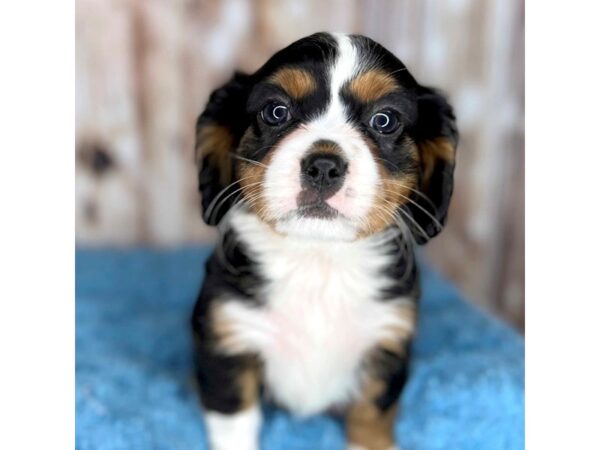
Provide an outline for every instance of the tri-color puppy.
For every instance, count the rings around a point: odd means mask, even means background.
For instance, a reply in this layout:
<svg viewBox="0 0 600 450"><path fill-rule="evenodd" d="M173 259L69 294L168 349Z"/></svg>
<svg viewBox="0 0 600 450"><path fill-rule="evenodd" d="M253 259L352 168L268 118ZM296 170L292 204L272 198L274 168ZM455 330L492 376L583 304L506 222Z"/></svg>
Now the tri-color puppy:
<svg viewBox="0 0 600 450"><path fill-rule="evenodd" d="M279 52L252 76L239 74L213 93L197 124L197 156L204 220L219 225L221 240L206 266L206 277L192 317L197 344L197 374L211 450L249 450L259 448L260 398L273 402L300 416L334 411L345 415L348 449L386 450L395 448L393 430L399 397L407 378L410 341L415 331L419 286L413 248L435 236L444 224L452 191L457 133L452 108L438 91L419 85L401 61L381 46L364 36L319 33L297 41Z"/></svg>

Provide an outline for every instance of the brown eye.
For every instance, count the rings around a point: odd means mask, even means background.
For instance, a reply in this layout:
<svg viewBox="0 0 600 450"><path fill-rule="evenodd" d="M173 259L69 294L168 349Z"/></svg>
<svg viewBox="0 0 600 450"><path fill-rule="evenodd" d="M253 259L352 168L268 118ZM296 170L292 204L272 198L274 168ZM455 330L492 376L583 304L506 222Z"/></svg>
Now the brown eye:
<svg viewBox="0 0 600 450"><path fill-rule="evenodd" d="M393 111L384 110L376 113L371 117L369 125L376 131L382 134L389 134L397 130L400 124L398 117Z"/></svg>
<svg viewBox="0 0 600 450"><path fill-rule="evenodd" d="M261 117L263 121L267 124L271 126L277 126L282 124L288 121L290 117L289 111L287 107L283 103L279 102L271 102L265 106L261 112Z"/></svg>

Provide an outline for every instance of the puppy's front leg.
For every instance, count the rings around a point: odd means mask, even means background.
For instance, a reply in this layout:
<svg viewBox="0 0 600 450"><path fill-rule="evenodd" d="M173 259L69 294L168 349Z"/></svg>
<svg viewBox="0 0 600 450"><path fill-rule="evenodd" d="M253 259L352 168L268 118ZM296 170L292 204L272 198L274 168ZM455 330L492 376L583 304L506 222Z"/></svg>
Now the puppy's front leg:
<svg viewBox="0 0 600 450"><path fill-rule="evenodd" d="M197 373L202 403L204 408L204 419L210 450L258 450L261 421L261 415L258 398L258 366L252 356L224 356L200 350L198 355L199 359Z"/></svg>
<svg viewBox="0 0 600 450"><path fill-rule="evenodd" d="M348 444L347 450L396 450L400 448L394 442L394 424L398 409L399 397L406 381L407 373L407 357L378 348L373 356L373 361L370 365L368 374L364 381L359 399L349 407L346 416L346 432Z"/></svg>
<svg viewBox="0 0 600 450"><path fill-rule="evenodd" d="M234 413L226 414L214 411L206 410L205 415L205 424L207 431L209 445L211 450L259 450L259 434L261 421L260 410L257 405L253 405L247 409L239 411Z"/></svg>
<svg viewBox="0 0 600 450"><path fill-rule="evenodd" d="M348 445L347 450L396 450L397 448L394 443L393 430L393 425L397 410L397 402L386 409L379 408L375 403L364 400L356 403L350 408L346 420Z"/></svg>

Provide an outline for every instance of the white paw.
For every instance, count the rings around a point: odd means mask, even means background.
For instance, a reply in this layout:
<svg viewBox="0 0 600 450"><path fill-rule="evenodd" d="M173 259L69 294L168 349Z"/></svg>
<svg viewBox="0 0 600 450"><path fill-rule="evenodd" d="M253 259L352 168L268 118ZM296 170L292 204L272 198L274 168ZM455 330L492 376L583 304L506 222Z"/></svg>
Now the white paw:
<svg viewBox="0 0 600 450"><path fill-rule="evenodd" d="M261 421L261 416L259 408L253 407L249 409L235 414L227 415L214 412L206 412L204 418L211 450L259 450L259 433Z"/></svg>

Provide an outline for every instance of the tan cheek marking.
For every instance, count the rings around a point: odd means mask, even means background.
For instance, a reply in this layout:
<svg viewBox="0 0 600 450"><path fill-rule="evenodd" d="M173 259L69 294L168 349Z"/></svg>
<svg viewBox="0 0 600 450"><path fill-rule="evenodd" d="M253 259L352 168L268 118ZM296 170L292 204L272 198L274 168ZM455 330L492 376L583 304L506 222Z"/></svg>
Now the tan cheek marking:
<svg viewBox="0 0 600 450"><path fill-rule="evenodd" d="M396 217L398 207L409 202L407 198L411 196L411 188L415 187L417 183L417 177L413 174L408 175L392 176L384 169L380 169L382 182L377 194L374 206L369 214L366 229L374 233L380 232L398 220L403 220L402 217Z"/></svg>
<svg viewBox="0 0 600 450"><path fill-rule="evenodd" d="M349 89L352 95L360 101L364 103L372 102L387 94L400 89L394 78L389 74L379 69L368 71L359 75L350 82Z"/></svg>
<svg viewBox="0 0 600 450"><path fill-rule="evenodd" d="M221 183L225 185L229 184L232 179L231 157L230 152L233 148L234 144L234 138L227 128L223 126L215 124L207 124L202 126L198 129L196 137L195 158L198 165L202 164L202 160L205 156L211 165L213 165L218 171Z"/></svg>
<svg viewBox="0 0 600 450"><path fill-rule="evenodd" d="M394 446L393 431L393 427L397 409L397 404L389 408L385 411L381 411L374 403L375 398L384 391L385 385L382 381L378 380L369 379L365 384L362 398L351 406L348 411L346 418L346 429L347 439L349 443L368 450L388 450Z"/></svg>
<svg viewBox="0 0 600 450"><path fill-rule="evenodd" d="M375 161L377 165L381 183L376 189L376 197L373 205L365 218L364 225L359 233L359 237L365 237L382 231L386 228L402 218L394 219L398 207L407 203L414 189L416 189L418 180L416 173L392 175L380 160L376 159ZM416 161L418 157L416 146L410 141L409 146L405 149L411 152L412 158ZM377 158L377 149L370 143L369 147L375 158Z"/></svg>
<svg viewBox="0 0 600 450"><path fill-rule="evenodd" d="M455 149L451 142L448 138L436 138L438 139L428 140L419 144L421 164L423 172L423 183L424 187L428 186L435 167L436 162L439 160L449 164L454 164L455 156Z"/></svg>
<svg viewBox="0 0 600 450"><path fill-rule="evenodd" d="M242 161L239 166L240 185L242 189L242 193L244 198L248 203L252 211L260 217L264 221L273 226L274 222L273 218L269 217L265 195L264 188L266 172L266 166L268 166L272 157L272 153L270 153L258 164L253 164L248 162Z"/></svg>
<svg viewBox="0 0 600 450"><path fill-rule="evenodd" d="M286 136L278 143L276 147L271 149L264 159L258 164L239 161L238 174L243 196L247 201L252 211L275 231L276 220L269 215L264 189L266 178L266 171L276 153L300 135L306 132L301 129L297 129ZM245 134L240 143L239 149L253 145L248 142L253 138L250 128Z"/></svg>
<svg viewBox="0 0 600 450"><path fill-rule="evenodd" d="M296 68L285 68L280 70L270 77L270 81L281 86L284 91L292 98L297 99L307 96L316 91L317 85L312 75L305 70Z"/></svg>

